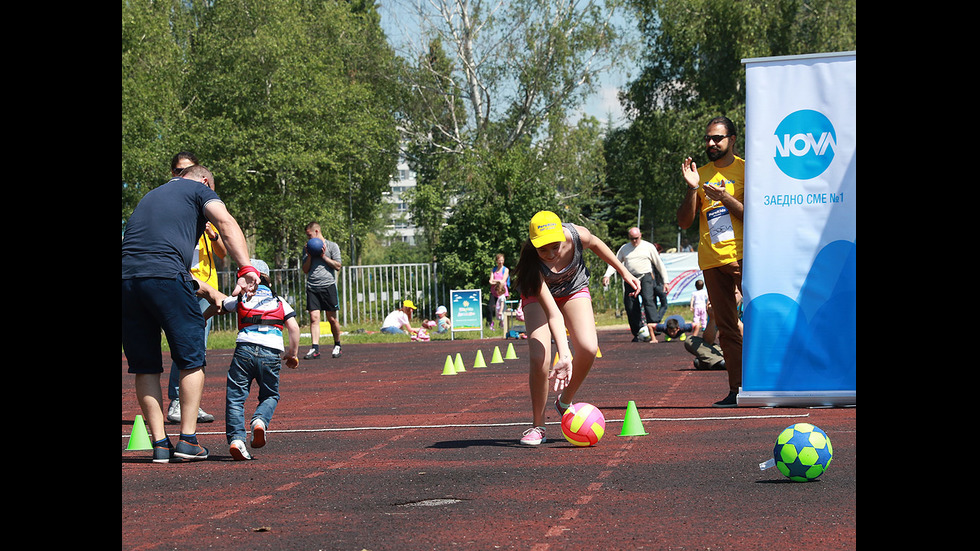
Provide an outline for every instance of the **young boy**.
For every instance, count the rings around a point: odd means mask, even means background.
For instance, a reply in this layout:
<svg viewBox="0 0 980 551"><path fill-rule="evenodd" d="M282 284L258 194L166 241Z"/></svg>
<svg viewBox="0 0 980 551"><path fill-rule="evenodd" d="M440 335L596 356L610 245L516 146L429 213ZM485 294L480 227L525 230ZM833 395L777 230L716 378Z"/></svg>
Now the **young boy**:
<svg viewBox="0 0 980 551"><path fill-rule="evenodd" d="M247 460L252 459L245 446L244 406L253 379L258 385L258 403L250 423L252 434L251 448L260 448L265 445L265 432L270 423L280 397L279 390L280 363L284 353L283 338L283 327L289 331L289 349L285 356L287 367L294 369L298 367L299 328L293 308L270 289L269 266L261 260L253 259L251 263L260 273L260 283L252 297L245 298L244 294L227 297L222 303L223 311L236 312L239 331L236 341L236 348L228 373L226 387L226 436L232 457L236 460Z"/></svg>

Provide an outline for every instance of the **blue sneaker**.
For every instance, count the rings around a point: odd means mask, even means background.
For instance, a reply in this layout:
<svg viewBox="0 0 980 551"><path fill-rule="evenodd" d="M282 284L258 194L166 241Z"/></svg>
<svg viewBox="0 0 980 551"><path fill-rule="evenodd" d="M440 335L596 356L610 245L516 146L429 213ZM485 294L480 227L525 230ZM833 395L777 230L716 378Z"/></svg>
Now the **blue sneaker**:
<svg viewBox="0 0 980 551"><path fill-rule="evenodd" d="M166 440L166 445L156 444L153 445L153 462L160 463L170 463L173 456L174 448L168 437Z"/></svg>
<svg viewBox="0 0 980 551"><path fill-rule="evenodd" d="M175 448L173 454L174 461L194 461L207 459L209 453L207 448L205 448L199 444L193 444L181 439Z"/></svg>

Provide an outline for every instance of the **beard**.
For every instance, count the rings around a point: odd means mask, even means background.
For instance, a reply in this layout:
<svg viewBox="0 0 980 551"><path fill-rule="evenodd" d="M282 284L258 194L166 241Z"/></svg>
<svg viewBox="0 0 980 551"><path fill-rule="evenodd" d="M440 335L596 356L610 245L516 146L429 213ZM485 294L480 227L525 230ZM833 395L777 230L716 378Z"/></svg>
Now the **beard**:
<svg viewBox="0 0 980 551"><path fill-rule="evenodd" d="M727 150L723 150L720 148L715 147L713 148L709 148L706 150L706 154L709 160L713 162L723 157L727 152Z"/></svg>

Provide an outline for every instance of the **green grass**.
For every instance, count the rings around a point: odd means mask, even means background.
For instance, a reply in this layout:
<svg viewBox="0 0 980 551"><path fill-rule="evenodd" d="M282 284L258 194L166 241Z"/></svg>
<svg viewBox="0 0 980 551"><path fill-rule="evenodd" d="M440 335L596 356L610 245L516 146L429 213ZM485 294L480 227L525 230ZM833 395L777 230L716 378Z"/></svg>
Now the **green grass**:
<svg viewBox="0 0 980 551"><path fill-rule="evenodd" d="M343 344L374 343L390 343L408 342L410 338L406 335L390 335L378 333L380 322L373 322L369 324L352 324L342 327L342 332L346 332L341 339ZM212 331L208 338L208 350L215 350L233 349L235 345L236 331ZM596 326L627 326L627 321L625 317L616 317L612 309L596 314ZM665 316L680 315L686 319L690 319L690 308L686 305L670 305ZM479 339L481 334L477 331L454 333L455 340ZM300 338L300 347L310 347L311 341L309 334L309 325L300 327L301 334L307 335ZM494 331L490 331L488 326L484 326L483 338L503 338L503 331L498 327ZM432 340L451 340L450 334L440 334L432 332L430 336ZM332 345L332 338L321 336L321 345ZM169 350L165 336L163 342L164 350Z"/></svg>

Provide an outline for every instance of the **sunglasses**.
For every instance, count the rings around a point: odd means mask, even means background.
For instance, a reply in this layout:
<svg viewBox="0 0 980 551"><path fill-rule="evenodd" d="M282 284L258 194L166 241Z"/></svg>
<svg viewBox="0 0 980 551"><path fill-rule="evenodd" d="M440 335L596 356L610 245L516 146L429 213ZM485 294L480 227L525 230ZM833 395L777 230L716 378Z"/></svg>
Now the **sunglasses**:
<svg viewBox="0 0 980 551"><path fill-rule="evenodd" d="M704 141L707 142L713 141L716 143L718 143L731 135L704 135Z"/></svg>

